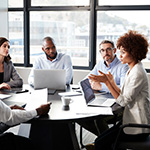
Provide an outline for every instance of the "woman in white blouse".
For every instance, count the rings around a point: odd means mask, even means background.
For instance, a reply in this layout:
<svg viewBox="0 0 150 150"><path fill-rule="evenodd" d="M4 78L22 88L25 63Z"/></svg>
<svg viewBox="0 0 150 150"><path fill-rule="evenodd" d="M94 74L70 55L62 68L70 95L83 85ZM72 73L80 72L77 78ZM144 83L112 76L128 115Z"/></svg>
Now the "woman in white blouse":
<svg viewBox="0 0 150 150"><path fill-rule="evenodd" d="M125 108L124 111L122 124L134 123L143 124L149 124L150 122L150 108L149 89L148 78L145 70L141 62L142 59L146 58L146 55L148 51L148 45L149 47L147 40L144 36L140 34L135 31L129 31L129 32L120 37L117 42L117 47L120 51L120 59L123 64L128 64L129 68L128 72L127 72L123 86L122 86L120 90L115 83L113 77L110 73L106 74L100 71L100 75L96 76L97 75L93 75L89 76L90 79L95 81L104 82L115 99L118 104ZM119 130L119 125L117 125L117 126L108 130L98 137L95 142L95 149L98 150L111 150L112 144L114 141ZM132 128L126 128L122 133L120 139L125 140L129 140L142 139L146 138L149 134L150 132L148 129Z"/></svg>

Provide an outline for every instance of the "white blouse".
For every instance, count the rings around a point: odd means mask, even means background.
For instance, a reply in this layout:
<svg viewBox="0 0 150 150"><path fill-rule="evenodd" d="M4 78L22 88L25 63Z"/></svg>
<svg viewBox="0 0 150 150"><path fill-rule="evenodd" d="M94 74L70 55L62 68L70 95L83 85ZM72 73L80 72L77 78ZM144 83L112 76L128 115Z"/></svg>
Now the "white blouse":
<svg viewBox="0 0 150 150"><path fill-rule="evenodd" d="M5 104L0 100L0 122L2 122L8 125L15 125L29 120L35 117L37 114L36 110L26 111L27 110L12 109L8 106Z"/></svg>
<svg viewBox="0 0 150 150"><path fill-rule="evenodd" d="M123 124L133 123L144 124L149 124L150 122L150 108L149 89L148 78L145 70L141 62L139 62L129 71L127 72L124 83L121 89L121 91L119 96L117 99L117 103L124 107L125 107L123 117ZM150 132L148 129L134 128L127 128L123 131L126 133L131 134L145 133Z"/></svg>

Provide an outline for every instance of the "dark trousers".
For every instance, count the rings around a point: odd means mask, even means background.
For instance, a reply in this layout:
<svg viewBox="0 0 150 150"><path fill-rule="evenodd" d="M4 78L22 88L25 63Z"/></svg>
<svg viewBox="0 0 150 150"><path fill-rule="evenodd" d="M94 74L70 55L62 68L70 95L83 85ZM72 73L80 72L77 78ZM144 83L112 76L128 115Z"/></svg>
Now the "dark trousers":
<svg viewBox="0 0 150 150"><path fill-rule="evenodd" d="M97 138L96 137L95 144L95 150L112 150L113 146L114 142L115 143L119 130L119 128L121 124L122 123L118 123L117 125L111 128L104 132ZM119 137L119 141L134 141L146 139L149 134L145 134L131 135L126 134L122 131Z"/></svg>
<svg viewBox="0 0 150 150"><path fill-rule="evenodd" d="M108 123L109 124L114 124L118 121L121 120L122 116L122 113L120 116L116 117L117 116L112 116L100 117L94 120L78 121L77 123L87 130L98 136L104 132L105 131L109 129Z"/></svg>
<svg viewBox="0 0 150 150"><path fill-rule="evenodd" d="M27 138L16 135L13 135L15 134L9 132L9 133L0 134L0 149L3 150L26 150L31 149L33 150L37 148L33 147L31 140Z"/></svg>

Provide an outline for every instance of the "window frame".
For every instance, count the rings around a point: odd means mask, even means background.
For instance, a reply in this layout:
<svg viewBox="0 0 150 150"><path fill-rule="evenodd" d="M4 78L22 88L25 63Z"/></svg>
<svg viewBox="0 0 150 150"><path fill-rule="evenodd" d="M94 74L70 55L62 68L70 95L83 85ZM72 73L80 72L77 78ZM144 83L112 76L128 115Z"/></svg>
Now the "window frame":
<svg viewBox="0 0 150 150"><path fill-rule="evenodd" d="M21 64L17 63L13 65L17 66L32 67L32 64L30 64L30 12L33 11L90 11L90 24L89 43L89 65L88 67L80 66L73 66L74 69L78 69L89 70L93 69L96 63L96 54L97 28L97 12L100 11L116 11L127 10L125 11L132 10L149 10L150 12L150 5L107 5L101 6L98 4L98 0L89 0L90 3L89 6L31 6L31 0L23 0L24 6L23 8L17 8L19 7L13 8L8 8L8 10L9 12L14 11L23 11L24 17L24 64ZM147 69L145 68L147 72L150 72L150 69Z"/></svg>

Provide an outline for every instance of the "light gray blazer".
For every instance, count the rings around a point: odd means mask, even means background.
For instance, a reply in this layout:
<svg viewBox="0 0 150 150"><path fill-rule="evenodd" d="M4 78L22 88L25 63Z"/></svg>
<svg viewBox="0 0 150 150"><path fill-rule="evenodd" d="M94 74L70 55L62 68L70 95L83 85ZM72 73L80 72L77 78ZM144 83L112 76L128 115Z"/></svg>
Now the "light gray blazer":
<svg viewBox="0 0 150 150"><path fill-rule="evenodd" d="M7 62L9 63L4 62L4 75L3 82L7 83L10 87L21 87L23 84L23 80L22 79L17 72L12 62L12 61Z"/></svg>
<svg viewBox="0 0 150 150"><path fill-rule="evenodd" d="M123 117L123 124L133 123L142 124L150 124L150 106L149 87L148 78L145 70L141 62L138 62L131 70L129 74L129 70L126 75L125 81L121 89L121 91L119 96L117 99L117 104L118 102L121 106L125 107ZM143 128L144 129L138 128L127 128L124 131L129 134L150 133L150 130Z"/></svg>

